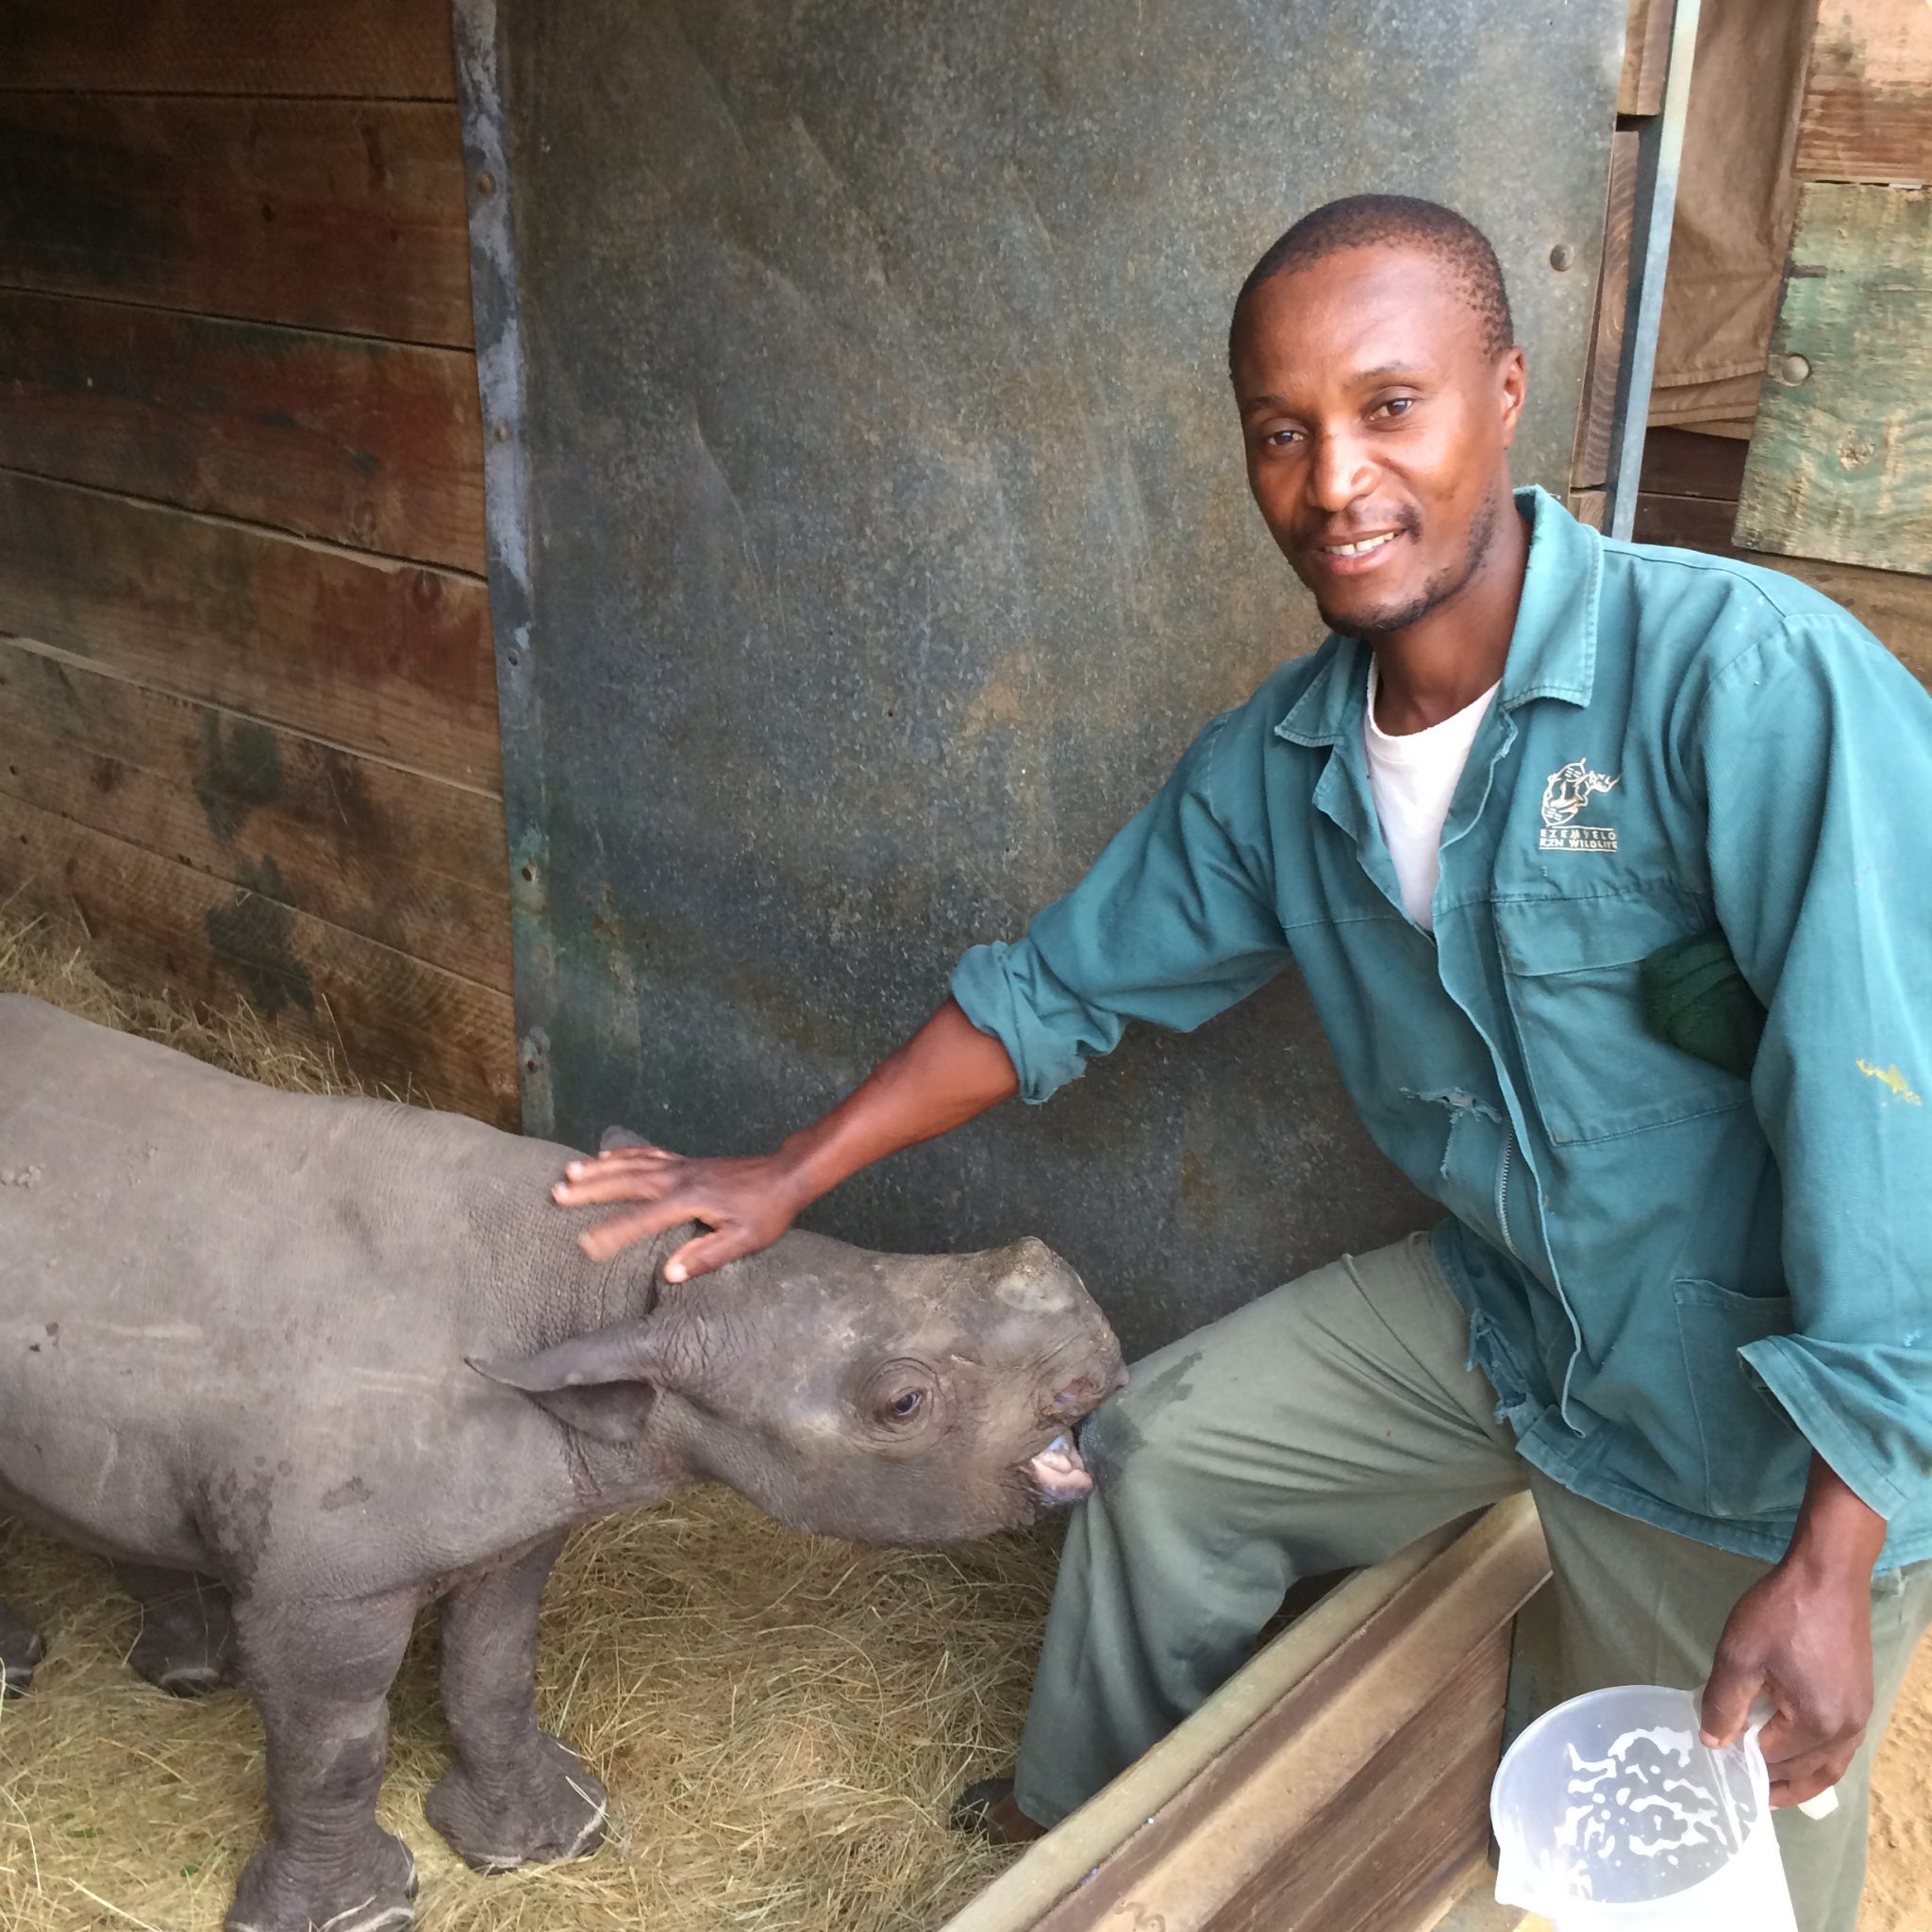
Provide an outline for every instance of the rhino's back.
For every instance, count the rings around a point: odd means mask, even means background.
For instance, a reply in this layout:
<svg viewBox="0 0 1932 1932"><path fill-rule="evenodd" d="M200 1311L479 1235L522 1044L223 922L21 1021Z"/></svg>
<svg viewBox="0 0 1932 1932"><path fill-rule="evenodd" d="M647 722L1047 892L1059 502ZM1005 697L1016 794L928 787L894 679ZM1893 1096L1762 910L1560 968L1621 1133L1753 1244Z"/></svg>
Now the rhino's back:
<svg viewBox="0 0 1932 1932"><path fill-rule="evenodd" d="M231 1335L273 1320L290 1279L349 1267L381 1244L382 1224L396 1218L390 1192L398 1162L422 1161L427 1170L445 1163L451 1122L386 1102L286 1093L242 1079L156 1043L88 1023L28 997L0 995L0 1067L5 1069L0 1134L0 1318L17 1318L58 1301L71 1317L181 1324Z"/></svg>
<svg viewBox="0 0 1932 1932"><path fill-rule="evenodd" d="M558 1152L458 1117L378 1101L281 1093L21 996L0 996L0 1495L84 1541L158 1560L193 1560L219 1487L256 1484L261 1493L363 1494L381 1473L496 1426L523 1424L463 1362L520 1342L518 1311L491 1289L520 1215L491 1206L540 1194Z"/></svg>

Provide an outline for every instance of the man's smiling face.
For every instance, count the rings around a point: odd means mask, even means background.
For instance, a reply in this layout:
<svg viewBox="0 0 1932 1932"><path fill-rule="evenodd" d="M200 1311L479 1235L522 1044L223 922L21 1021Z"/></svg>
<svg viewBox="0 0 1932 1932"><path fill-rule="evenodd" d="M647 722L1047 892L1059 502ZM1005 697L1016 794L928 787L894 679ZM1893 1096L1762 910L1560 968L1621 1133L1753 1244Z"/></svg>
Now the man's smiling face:
<svg viewBox="0 0 1932 1932"><path fill-rule="evenodd" d="M1492 349L1482 318L1439 258L1422 248L1393 242L1346 248L1262 282L1248 294L1237 321L1232 367L1252 492L1274 539L1333 630L1367 638L1406 629L1450 601L1482 570L1501 517L1511 509L1507 453L1514 439L1525 385L1522 351Z"/></svg>

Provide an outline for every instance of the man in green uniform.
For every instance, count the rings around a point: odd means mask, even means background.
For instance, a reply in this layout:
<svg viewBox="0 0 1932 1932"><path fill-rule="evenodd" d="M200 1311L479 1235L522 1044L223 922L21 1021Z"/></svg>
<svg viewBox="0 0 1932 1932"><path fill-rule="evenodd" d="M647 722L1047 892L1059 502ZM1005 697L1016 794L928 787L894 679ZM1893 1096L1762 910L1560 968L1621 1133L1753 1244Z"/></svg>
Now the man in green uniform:
<svg viewBox="0 0 1932 1932"><path fill-rule="evenodd" d="M1835 1819L1780 1811L1780 1836L1805 1932L1852 1932L1862 1882L1869 1761L1932 1599L1932 700L1848 613L1789 577L1712 557L1606 541L1507 469L1526 379L1493 252L1469 223L1427 202L1360 196L1306 216L1256 266L1234 310L1230 364L1252 494L1333 634L1203 731L1162 790L1019 942L968 952L939 1013L838 1108L768 1156L726 1161L637 1148L573 1167L559 1201L647 1203L583 1237L592 1254L693 1219L709 1226L666 1266L674 1280L751 1252L854 1169L1019 1094L1041 1102L1138 1020L1191 1029L1293 962L1304 975L1354 1099L1381 1149L1448 1212L1433 1233L1315 1271L1155 1356L1085 1432L1099 1486L1073 1521L1014 1789L986 1807L987 1828L1018 1838L1064 1817L1231 1674L1296 1576L1375 1561L1429 1528L1527 1485L1553 1549L1565 1691L1618 1681L1705 1683L1708 1735L1735 1737L1760 1696L1776 1707L1762 1738L1781 1807L1839 1785Z"/></svg>

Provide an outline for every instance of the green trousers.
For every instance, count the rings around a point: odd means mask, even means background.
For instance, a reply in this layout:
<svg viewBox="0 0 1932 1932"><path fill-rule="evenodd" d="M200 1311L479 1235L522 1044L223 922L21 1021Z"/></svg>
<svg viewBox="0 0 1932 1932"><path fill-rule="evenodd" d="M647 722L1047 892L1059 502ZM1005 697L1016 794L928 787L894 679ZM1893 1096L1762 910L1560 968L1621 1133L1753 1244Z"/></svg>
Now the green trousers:
<svg viewBox="0 0 1932 1932"><path fill-rule="evenodd" d="M1136 1365L1130 1388L1095 1414L1081 1439L1099 1485L1071 1524L1021 1753L1016 1794L1025 1813L1049 1824L1070 1813L1195 1707L1251 1656L1254 1641L1295 1578L1378 1562L1433 1527L1529 1487L1539 1506L1553 1557L1557 1697L1627 1681L1701 1687L1730 1608L1766 1567L1624 1517L1553 1485L1520 1457L1485 1377L1468 1367L1468 1322L1422 1236L1314 1271ZM1840 1787L1840 1809L1828 1821L1780 1811L1777 1830L1802 1932L1854 1932L1864 1874L1871 1762L1919 1636L1932 1619L1932 1562L1878 1577L1872 1597L1877 1700L1868 1738Z"/></svg>

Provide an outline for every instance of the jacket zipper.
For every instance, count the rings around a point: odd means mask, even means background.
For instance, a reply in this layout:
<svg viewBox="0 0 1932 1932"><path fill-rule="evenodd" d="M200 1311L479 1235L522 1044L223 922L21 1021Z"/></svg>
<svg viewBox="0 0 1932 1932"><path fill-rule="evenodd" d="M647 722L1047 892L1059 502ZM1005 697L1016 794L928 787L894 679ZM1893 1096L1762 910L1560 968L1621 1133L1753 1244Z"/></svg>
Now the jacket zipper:
<svg viewBox="0 0 1932 1932"><path fill-rule="evenodd" d="M1515 1245L1507 1224L1507 1191L1514 1142L1513 1131L1506 1128L1506 1138L1499 1166L1495 1201L1499 1229L1505 1246L1511 1257L1521 1263L1522 1257Z"/></svg>

